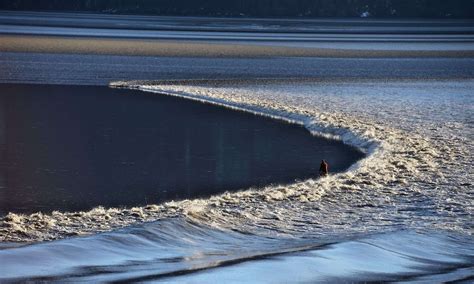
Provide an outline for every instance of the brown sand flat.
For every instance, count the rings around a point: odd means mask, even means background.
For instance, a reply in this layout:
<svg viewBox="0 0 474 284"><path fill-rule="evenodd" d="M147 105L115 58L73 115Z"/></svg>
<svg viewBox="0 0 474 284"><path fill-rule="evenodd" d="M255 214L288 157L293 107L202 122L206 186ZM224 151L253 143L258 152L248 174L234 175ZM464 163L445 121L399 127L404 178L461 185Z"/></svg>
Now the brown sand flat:
<svg viewBox="0 0 474 284"><path fill-rule="evenodd" d="M178 40L162 40L140 39L112 38L82 37L50 36L24 35L0 35L0 52L64 53L85 54L119 55L155 56L178 57L360 57L364 58L377 57L474 57L474 50L374 50L340 49L309 47L272 46L268 44L251 43L213 42Z"/></svg>

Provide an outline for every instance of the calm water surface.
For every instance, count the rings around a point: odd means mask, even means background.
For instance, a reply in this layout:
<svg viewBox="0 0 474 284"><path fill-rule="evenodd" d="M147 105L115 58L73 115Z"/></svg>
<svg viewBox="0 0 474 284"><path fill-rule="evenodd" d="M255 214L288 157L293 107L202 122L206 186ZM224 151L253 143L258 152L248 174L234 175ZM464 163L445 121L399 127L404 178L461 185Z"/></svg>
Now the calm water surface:
<svg viewBox="0 0 474 284"><path fill-rule="evenodd" d="M208 196L217 193L276 183L289 183L295 180L317 176L320 159L328 159L332 172L342 171L364 155L360 152L339 142L313 137L302 127L258 116L176 98L144 93L137 91L98 87L7 84L1 86L0 107L0 213L14 212L29 213L39 211L48 212L54 210L68 211L85 210L101 205L106 207L142 205L172 200Z"/></svg>

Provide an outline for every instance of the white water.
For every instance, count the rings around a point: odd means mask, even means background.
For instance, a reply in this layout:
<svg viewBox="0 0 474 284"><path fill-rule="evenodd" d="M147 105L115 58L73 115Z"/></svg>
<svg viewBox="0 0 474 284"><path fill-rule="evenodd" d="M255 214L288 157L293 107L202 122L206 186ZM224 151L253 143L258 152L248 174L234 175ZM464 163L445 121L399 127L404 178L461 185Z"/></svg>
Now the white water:
<svg viewBox="0 0 474 284"><path fill-rule="evenodd" d="M254 233L286 236L324 234L331 232L358 232L392 230L398 228L440 228L472 235L473 189L472 152L473 94L474 80L458 81L434 81L310 82L226 82L195 82L190 85L146 85L134 86L146 91L169 94L226 106L303 124L314 134L342 140L361 149L368 154L367 158L354 165L348 172L321 179L297 182L289 186L271 186L267 188L225 194L207 199L177 202L127 209L110 209L98 208L89 212L38 214L27 216L11 214L2 219L0 229L2 241L40 241L110 230L140 222L175 216L183 216L208 225Z"/></svg>
<svg viewBox="0 0 474 284"><path fill-rule="evenodd" d="M222 224L242 229L241 219L247 219L245 231L275 230L292 235L296 233L311 234L329 230L358 231L379 231L385 227L435 228L452 230L472 234L473 190L472 133L474 100L472 92L474 85L472 80L454 82L432 81L357 82L256 84L233 86L225 83L199 86L139 86L143 90L174 94L234 107L302 123L314 134L338 138L367 152L370 156L356 165L347 173L316 181L310 180L286 188L276 187L260 193L253 193L248 196L233 195L239 207L238 213L226 214L227 206L216 206L194 213L193 217L208 220L222 219ZM320 226L306 225L307 221L315 222ZM268 213L271 221L265 220ZM260 202L261 198L271 202Z"/></svg>

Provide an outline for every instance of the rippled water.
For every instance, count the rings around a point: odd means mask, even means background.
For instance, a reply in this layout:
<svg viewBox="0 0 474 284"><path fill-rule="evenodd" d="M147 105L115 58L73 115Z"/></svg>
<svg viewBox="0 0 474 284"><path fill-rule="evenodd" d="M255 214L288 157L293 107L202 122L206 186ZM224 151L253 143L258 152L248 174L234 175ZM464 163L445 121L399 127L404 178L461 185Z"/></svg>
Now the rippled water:
<svg viewBox="0 0 474 284"><path fill-rule="evenodd" d="M1 232L6 239L31 241L65 237L72 233L89 234L135 224L131 227L99 234L19 247L15 244L5 244L0 253L3 279L96 280L185 281L199 283L215 280L237 282L310 281L404 281L439 282L455 280L471 281L474 274L473 221L472 122L474 80L455 81L329 81L323 82L295 81L212 82L133 84L143 90L207 102L301 124L314 134L341 140L367 153L368 157L352 166L347 172L316 180L310 179L288 185L273 185L263 189L224 194L204 199L168 203L120 210L97 208L89 212L24 215L11 214L2 220Z"/></svg>

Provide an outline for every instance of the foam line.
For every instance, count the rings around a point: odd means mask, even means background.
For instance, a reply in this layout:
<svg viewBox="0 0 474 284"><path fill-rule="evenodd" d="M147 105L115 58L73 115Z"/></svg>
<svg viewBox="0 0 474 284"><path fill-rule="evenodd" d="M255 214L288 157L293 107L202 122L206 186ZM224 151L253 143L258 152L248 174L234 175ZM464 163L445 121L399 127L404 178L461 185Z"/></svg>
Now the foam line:
<svg viewBox="0 0 474 284"><path fill-rule="evenodd" d="M368 156L354 165L346 172L319 179L297 181L289 185L271 185L267 187L217 195L204 199L188 200L131 208L96 208L88 212L82 212L22 215L10 213L0 220L0 241L41 241L113 230L133 224L180 216L209 226L274 237L316 237L322 234L376 232L391 230L395 228L436 228L472 234L473 197L472 124L473 98L474 80L448 81L355 81L253 82L195 82L119 82L112 85L185 98L252 113L303 125L313 134L340 140L365 152Z"/></svg>

